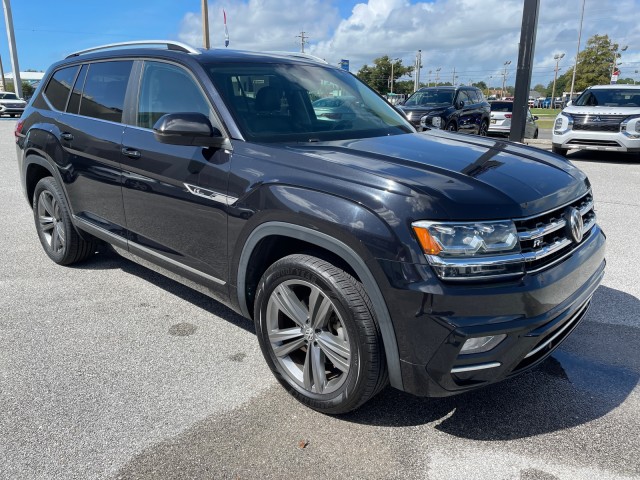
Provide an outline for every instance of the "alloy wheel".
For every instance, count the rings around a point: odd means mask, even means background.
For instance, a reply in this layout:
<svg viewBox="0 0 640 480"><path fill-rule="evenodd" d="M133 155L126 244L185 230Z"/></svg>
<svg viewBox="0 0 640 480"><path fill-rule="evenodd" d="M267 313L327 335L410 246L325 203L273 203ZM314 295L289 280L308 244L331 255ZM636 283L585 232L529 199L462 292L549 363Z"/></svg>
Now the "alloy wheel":
<svg viewBox="0 0 640 480"><path fill-rule="evenodd" d="M37 211L39 226L41 231L48 246L52 252L57 253L64 250L66 241L66 235L59 203L50 191L44 189L39 196L37 206Z"/></svg>
<svg viewBox="0 0 640 480"><path fill-rule="evenodd" d="M351 350L348 336L343 319L330 298L318 287L305 281L296 279L283 282L276 287L270 295L266 311L267 334L271 348L284 374L297 385L307 391L316 394L327 394L337 391L344 383L350 370Z"/></svg>

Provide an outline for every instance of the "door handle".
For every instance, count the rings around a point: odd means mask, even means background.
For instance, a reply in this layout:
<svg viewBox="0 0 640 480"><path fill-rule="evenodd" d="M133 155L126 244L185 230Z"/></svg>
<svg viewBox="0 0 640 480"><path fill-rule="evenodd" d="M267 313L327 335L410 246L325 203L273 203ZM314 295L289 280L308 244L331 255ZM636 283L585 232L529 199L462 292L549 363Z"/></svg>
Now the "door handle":
<svg viewBox="0 0 640 480"><path fill-rule="evenodd" d="M133 149L134 148L123 147L121 151L124 155L130 158L134 159L138 159L142 156L141 155L140 151Z"/></svg>
<svg viewBox="0 0 640 480"><path fill-rule="evenodd" d="M66 141L72 141L74 138L72 134L67 132L61 133L61 138Z"/></svg>

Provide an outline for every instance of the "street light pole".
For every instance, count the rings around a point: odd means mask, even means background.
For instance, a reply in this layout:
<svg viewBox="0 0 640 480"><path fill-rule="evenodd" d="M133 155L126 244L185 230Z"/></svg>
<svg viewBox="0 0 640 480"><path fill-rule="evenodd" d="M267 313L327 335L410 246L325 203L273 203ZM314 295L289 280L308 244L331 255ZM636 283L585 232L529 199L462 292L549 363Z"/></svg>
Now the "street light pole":
<svg viewBox="0 0 640 480"><path fill-rule="evenodd" d="M391 70L390 89L390 93L393 93L394 77L394 62L400 61L400 58L396 58L391 60Z"/></svg>
<svg viewBox="0 0 640 480"><path fill-rule="evenodd" d="M554 106L555 100L555 92L557 76L558 71L559 67L559 61L565 56L565 52L561 54L555 54L553 58L556 60L556 65L555 69L553 86L551 99L550 108L553 109L555 105Z"/></svg>
<svg viewBox="0 0 640 480"><path fill-rule="evenodd" d="M583 22L585 6L585 0L583 0L582 5L582 9L580 23L578 41L575 62L572 77L569 100L573 100L573 96L575 81L577 67L581 40L581 37Z"/></svg>
<svg viewBox="0 0 640 480"><path fill-rule="evenodd" d="M501 99L504 99L504 93L506 80L507 72L507 66L511 64L511 61L509 60L504 63L503 78L503 80L501 92Z"/></svg>
<svg viewBox="0 0 640 480"><path fill-rule="evenodd" d="M202 6L201 4L202 13L202 17L203 47L206 49L210 49L209 23L208 14L208 5L207 0L202 0Z"/></svg>
<svg viewBox="0 0 640 480"><path fill-rule="evenodd" d="M20 71L18 63L18 57L17 53L13 23L10 0L3 0L3 4L8 38L9 50L13 72L14 90L18 97L22 99L23 93L22 88L22 84L20 76Z"/></svg>
<svg viewBox="0 0 640 480"><path fill-rule="evenodd" d="M436 69L436 71L435 86L439 85L438 84L439 78L439 73L441 69L441 67L440 67Z"/></svg>

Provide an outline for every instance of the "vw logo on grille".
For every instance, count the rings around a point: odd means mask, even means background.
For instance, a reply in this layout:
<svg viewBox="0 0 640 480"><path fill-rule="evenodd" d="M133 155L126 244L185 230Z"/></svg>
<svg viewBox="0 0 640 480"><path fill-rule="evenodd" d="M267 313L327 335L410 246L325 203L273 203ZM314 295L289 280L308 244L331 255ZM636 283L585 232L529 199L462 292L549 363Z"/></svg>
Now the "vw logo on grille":
<svg viewBox="0 0 640 480"><path fill-rule="evenodd" d="M579 244L583 237L583 225L584 227L582 216L576 208L570 207L567 211L566 216L568 223L568 233L575 242Z"/></svg>

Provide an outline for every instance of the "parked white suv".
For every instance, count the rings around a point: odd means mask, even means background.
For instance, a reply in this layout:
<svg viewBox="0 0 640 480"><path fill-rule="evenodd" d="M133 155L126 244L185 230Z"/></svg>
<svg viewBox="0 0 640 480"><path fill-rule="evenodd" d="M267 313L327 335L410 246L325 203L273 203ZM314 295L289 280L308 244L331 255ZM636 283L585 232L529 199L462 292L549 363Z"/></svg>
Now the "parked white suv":
<svg viewBox="0 0 640 480"><path fill-rule="evenodd" d="M571 104L562 110L555 120L552 137L552 151L565 157L569 149L581 149L626 152L640 152L640 85L600 85L588 88Z"/></svg>

